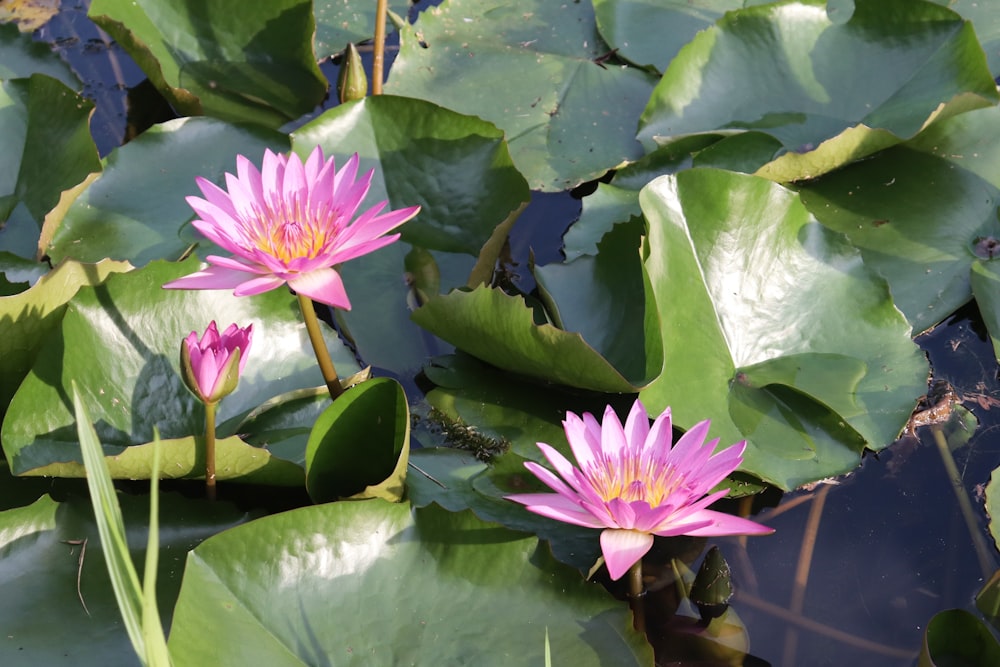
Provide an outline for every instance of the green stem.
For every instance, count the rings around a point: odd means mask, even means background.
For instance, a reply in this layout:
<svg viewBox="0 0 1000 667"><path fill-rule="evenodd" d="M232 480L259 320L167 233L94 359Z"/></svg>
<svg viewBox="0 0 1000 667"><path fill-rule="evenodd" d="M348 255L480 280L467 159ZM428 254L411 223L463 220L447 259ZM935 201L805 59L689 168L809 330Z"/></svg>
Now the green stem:
<svg viewBox="0 0 1000 667"><path fill-rule="evenodd" d="M629 585L629 596L630 606L633 612L634 618L634 626L637 631L644 634L646 632L645 605L645 592L642 577L642 560L640 559L630 567L627 574Z"/></svg>
<svg viewBox="0 0 1000 667"><path fill-rule="evenodd" d="M311 299L299 293L297 296L302 314L317 361L331 397L333 401L343 393L343 388L338 377L321 332L319 322Z"/></svg>
<svg viewBox="0 0 1000 667"><path fill-rule="evenodd" d="M207 403L205 405L206 422L205 435L205 472L206 494L209 500L216 500L216 479L215 456L216 432L216 413L217 403Z"/></svg>
<svg viewBox="0 0 1000 667"><path fill-rule="evenodd" d="M382 95L382 89L386 27L387 5L387 0L377 0L375 28L374 35L373 67L372 82L372 95Z"/></svg>
<svg viewBox="0 0 1000 667"><path fill-rule="evenodd" d="M990 549L979 530L975 512L964 486L961 475L952 455L942 428L940 424L933 424L931 428L932 433L957 499L961 513L971 536L984 578L989 579L995 568Z"/></svg>

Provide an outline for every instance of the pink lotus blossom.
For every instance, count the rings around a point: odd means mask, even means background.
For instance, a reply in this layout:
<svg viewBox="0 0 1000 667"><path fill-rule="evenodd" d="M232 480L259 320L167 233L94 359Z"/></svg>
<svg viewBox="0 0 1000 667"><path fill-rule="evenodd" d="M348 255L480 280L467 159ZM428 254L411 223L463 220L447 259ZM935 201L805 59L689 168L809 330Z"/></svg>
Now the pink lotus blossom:
<svg viewBox="0 0 1000 667"><path fill-rule="evenodd" d="M218 331L216 323L212 321L199 341L197 331L192 331L183 341L181 348L181 359L182 375L188 387L205 403L216 403L235 389L245 366L252 337L252 324L243 329L232 323L221 335Z"/></svg>
<svg viewBox="0 0 1000 667"><path fill-rule="evenodd" d="M338 172L333 158L326 160L321 149L316 146L304 164L295 153L288 157L266 150L260 171L245 156L237 155L237 175L226 174L227 191L200 177L196 181L205 198L190 196L186 200L199 216L192 225L215 244L232 253L233 257L207 256L208 268L163 285L170 289L233 289L236 296L254 295L288 284L297 293L337 308L350 309L350 303L336 265L382 248L398 239L400 234L385 235L417 214L420 208L416 206L379 214L388 202L382 202L353 218L369 189L374 170L355 181L360 158L355 153Z"/></svg>
<svg viewBox="0 0 1000 667"><path fill-rule="evenodd" d="M624 426L610 406L606 408L602 425L588 412L581 418L570 412L563 423L566 436L580 468L574 467L561 453L545 443L536 443L558 475L532 461L524 465L556 493L513 494L506 498L526 505L528 510L546 517L581 526L603 529L600 538L601 548L612 579L617 580L647 553L653 544L653 536L712 536L738 534L768 534L774 530L749 520L706 508L729 491L707 493L742 463L745 440L712 455L719 439L704 443L710 424L704 420L688 430L671 449L672 431L669 407L650 425L644 405L636 400Z"/></svg>

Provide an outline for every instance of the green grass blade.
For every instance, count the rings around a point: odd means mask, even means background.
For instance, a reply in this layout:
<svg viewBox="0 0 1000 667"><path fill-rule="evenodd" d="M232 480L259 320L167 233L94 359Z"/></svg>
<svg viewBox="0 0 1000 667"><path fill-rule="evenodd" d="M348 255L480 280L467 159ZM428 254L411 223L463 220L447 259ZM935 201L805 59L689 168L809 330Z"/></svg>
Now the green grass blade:
<svg viewBox="0 0 1000 667"><path fill-rule="evenodd" d="M146 664L152 667L167 667L171 664L156 600L156 581L158 562L159 541L158 534L159 485L161 459L161 443L158 429L154 427L154 443L150 493L150 512L146 556L144 571L142 609L142 632L146 649Z"/></svg>
<svg viewBox="0 0 1000 667"><path fill-rule="evenodd" d="M129 551L121 511L108 467L91 419L74 382L73 395L78 434L87 475L87 481L105 559L119 608L127 631L136 653L141 658L145 656L145 646L142 630L142 590Z"/></svg>

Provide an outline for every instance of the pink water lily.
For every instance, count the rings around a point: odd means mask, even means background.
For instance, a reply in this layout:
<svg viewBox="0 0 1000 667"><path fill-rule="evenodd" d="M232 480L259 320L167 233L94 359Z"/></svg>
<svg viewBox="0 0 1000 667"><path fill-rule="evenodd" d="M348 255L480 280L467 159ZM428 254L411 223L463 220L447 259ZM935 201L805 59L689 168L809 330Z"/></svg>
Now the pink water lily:
<svg viewBox="0 0 1000 667"><path fill-rule="evenodd" d="M774 530L744 518L708 509L709 505L727 494L727 490L708 493L742 463L745 440L714 454L718 439L705 442L710 422L701 421L684 434L673 447L670 409L665 410L651 426L644 405L636 400L624 425L609 405L600 424L589 412L580 417L570 412L563 423L566 435L579 467L574 467L560 452L545 443L536 443L558 475L533 461L524 465L556 493L516 494L507 497L539 515L581 526L602 529L600 544L611 578L617 580L647 553L653 544L653 536L702 536L768 534Z"/></svg>
<svg viewBox="0 0 1000 667"><path fill-rule="evenodd" d="M207 256L210 267L163 285L170 289L233 289L236 296L259 294L287 284L298 294L343 310L351 307L340 275L334 266L386 246L399 238L399 234L386 235L418 213L421 207L417 206L381 213L388 202L383 201L354 218L368 192L373 176L373 169L356 181L360 158L355 153L338 172L333 158L326 160L320 147L315 148L304 164L296 154L287 157L266 150L260 171L247 157L237 155L237 175L226 174L227 191L203 178L195 179L205 198L191 196L186 199L199 217L191 223L202 234L234 257Z"/></svg>
<svg viewBox="0 0 1000 667"><path fill-rule="evenodd" d="M199 340L197 331L192 331L183 341L181 348L181 359L182 375L188 387L205 403L216 403L234 390L246 364L249 349L252 339L252 324L242 329L234 323L220 334L213 320Z"/></svg>

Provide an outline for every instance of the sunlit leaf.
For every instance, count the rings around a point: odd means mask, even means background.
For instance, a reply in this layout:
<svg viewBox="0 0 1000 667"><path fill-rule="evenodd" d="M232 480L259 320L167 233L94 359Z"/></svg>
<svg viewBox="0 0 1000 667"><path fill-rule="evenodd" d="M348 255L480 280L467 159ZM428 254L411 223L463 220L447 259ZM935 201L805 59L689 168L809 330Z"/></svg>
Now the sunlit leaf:
<svg viewBox="0 0 1000 667"><path fill-rule="evenodd" d="M676 424L686 428L706 418L713 420L711 434L725 445L746 438L748 445L742 469L785 489L852 469L859 463L863 446L878 450L894 441L926 385L928 369L923 356L910 339L908 326L894 307L884 283L864 265L859 252L811 218L794 193L763 179L711 169L693 169L657 179L643 190L639 197L649 226L647 267L659 307L665 358L663 377L641 393L652 414L671 405Z"/></svg>
<svg viewBox="0 0 1000 667"><path fill-rule="evenodd" d="M910 141L857 164L850 165L802 187L801 201L823 224L844 234L861 251L866 264L883 276L890 285L894 302L918 332L929 329L971 298L970 266L990 257L990 239L1000 239L1000 226L996 214L1000 196L1000 108L971 111L935 124Z"/></svg>
<svg viewBox="0 0 1000 667"><path fill-rule="evenodd" d="M184 115L209 115L232 121L250 122L274 128L311 111L323 99L327 85L314 56L311 42L316 27L310 0L279 0L251 5L235 0L190 0L164 3L153 0L93 0L87 15L107 32L130 54L172 106Z"/></svg>
<svg viewBox="0 0 1000 667"><path fill-rule="evenodd" d="M154 259L178 259L194 243L209 244L186 223L196 217L184 197L201 194L194 180L199 176L218 183L224 183L224 172L236 172L236 154L242 154L259 164L266 147L281 153L287 151L288 141L284 135L257 127L238 126L212 119L187 118L168 122L150 129L135 140L112 152L105 160L103 173L76 190L62 203L58 212L47 219L43 233L45 251L55 262L67 257L94 262L104 258L125 259L139 267Z"/></svg>
<svg viewBox="0 0 1000 667"><path fill-rule="evenodd" d="M296 389L314 386L322 381L293 297L284 289L239 299L227 291L162 290L163 283L196 270L199 261L192 259L182 263L154 262L143 268L111 278L97 288L83 288L69 304L59 330L47 338L37 355L37 360L12 401L2 430L3 448L15 474L81 474L80 455L71 407L66 404L70 382L75 380L96 421L95 425L114 477L147 478L151 467L151 447L136 448L150 442L156 425L164 437L164 474L168 477L200 473L193 437L204 431L204 407L184 385L179 376L179 351L182 338L194 330L201 331L214 319L222 326L254 324L254 340L239 387L219 405L218 479L236 478L281 484L302 483L302 472L298 465L273 459L267 450L244 444L236 435L252 436L239 425L248 412L271 398ZM347 376L359 370L351 354L325 326L324 335L340 374Z"/></svg>
<svg viewBox="0 0 1000 667"><path fill-rule="evenodd" d="M556 563L535 538L480 521L468 513L453 514L435 507L413 510L408 505L374 500L323 504L269 517L211 539L190 555L169 641L172 658L179 664L244 665L248 663L279 666L376 660L392 664L444 665L472 661L479 665L542 664L544 628L549 629L552 652L575 665L646 665L652 662L651 648L631 627L629 610L571 568ZM408 622L385 623L386 609ZM509 641L515 636L538 641Z"/></svg>
<svg viewBox="0 0 1000 667"><path fill-rule="evenodd" d="M400 53L391 70L387 86L389 92L429 100L445 107L489 120L506 132L515 164L526 177L532 189L558 192L595 177L643 153L634 138L636 121L652 89L653 78L642 70L599 62L610 50L598 35L590 2L558 3L535 0L513 4L491 0L455 0L424 11L415 25L402 31Z"/></svg>
<svg viewBox="0 0 1000 667"><path fill-rule="evenodd" d="M350 388L322 413L315 423L307 445L305 462L307 490L314 502L321 503L348 497L365 498L379 498L395 502L402 499L410 446L409 438L410 416L405 393L399 383L389 378L375 378Z"/></svg>
<svg viewBox="0 0 1000 667"><path fill-rule="evenodd" d="M673 136L724 129L763 131L778 139L789 153L760 174L782 181L812 178L915 135L939 111L939 106L955 100L960 110L994 105L999 97L972 25L947 9L931 3L908 0L856 0L853 13L846 22L834 22L820 0L789 0L728 13L714 26L697 35L667 69L642 116L639 137L648 149Z"/></svg>

